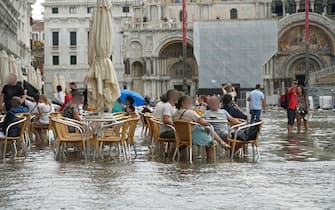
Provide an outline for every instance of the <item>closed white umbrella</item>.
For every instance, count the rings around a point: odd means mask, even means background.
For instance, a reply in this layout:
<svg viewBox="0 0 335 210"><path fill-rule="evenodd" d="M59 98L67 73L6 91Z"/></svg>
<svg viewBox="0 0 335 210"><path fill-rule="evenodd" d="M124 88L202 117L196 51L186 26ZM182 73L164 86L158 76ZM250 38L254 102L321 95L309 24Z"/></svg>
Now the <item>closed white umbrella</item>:
<svg viewBox="0 0 335 210"><path fill-rule="evenodd" d="M21 69L19 69L17 65L17 61L13 55L11 55L9 56L8 65L9 67L8 68L10 73L16 75L17 77L17 81L19 82L23 82L23 75Z"/></svg>
<svg viewBox="0 0 335 210"><path fill-rule="evenodd" d="M27 70L27 79L29 83L35 87L37 87L37 74L33 66L30 66Z"/></svg>
<svg viewBox="0 0 335 210"><path fill-rule="evenodd" d="M53 91L54 93L58 92L56 91L57 89L55 88L59 85L62 86L62 87L64 91L66 87L67 89L67 80L63 77L65 76L59 75L54 75L53 78Z"/></svg>
<svg viewBox="0 0 335 210"><path fill-rule="evenodd" d="M88 92L88 102L90 106L94 106L99 111L112 108L114 103L120 95L120 91L116 74L112 63L110 59L112 44L111 36L112 32L112 23L111 4L109 0L98 0L94 13L90 29L89 46L89 58L88 58L90 67L88 74L88 82L87 86Z"/></svg>
<svg viewBox="0 0 335 210"><path fill-rule="evenodd" d="M35 73L36 81L36 85L35 87L41 92L43 85L43 83L40 69L38 68Z"/></svg>
<svg viewBox="0 0 335 210"><path fill-rule="evenodd" d="M16 58L16 65L17 69L16 67L18 80L19 81L23 82L25 79L25 78L22 71L22 67L21 60L18 58Z"/></svg>
<svg viewBox="0 0 335 210"><path fill-rule="evenodd" d="M6 50L5 52L4 50L0 52L0 87L4 86L6 84L6 80L7 80L9 74L8 63L8 56L6 52Z"/></svg>

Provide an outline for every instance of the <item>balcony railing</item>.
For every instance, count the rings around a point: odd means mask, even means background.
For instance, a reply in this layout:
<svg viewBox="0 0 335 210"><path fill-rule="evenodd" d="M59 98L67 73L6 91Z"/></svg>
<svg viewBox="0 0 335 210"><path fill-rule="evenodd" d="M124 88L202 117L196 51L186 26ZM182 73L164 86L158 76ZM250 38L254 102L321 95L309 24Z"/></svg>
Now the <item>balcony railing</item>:
<svg viewBox="0 0 335 210"><path fill-rule="evenodd" d="M123 31L166 31L181 30L182 28L182 22L159 22L155 23L147 22L125 22L123 25ZM187 29L191 29L193 28L193 24L192 22L188 22L187 25Z"/></svg>
<svg viewBox="0 0 335 210"><path fill-rule="evenodd" d="M328 76L335 74L335 65L332 66L328 67L327 67L319 71L311 73L310 78L310 83L313 84L317 83L318 81L319 80Z"/></svg>

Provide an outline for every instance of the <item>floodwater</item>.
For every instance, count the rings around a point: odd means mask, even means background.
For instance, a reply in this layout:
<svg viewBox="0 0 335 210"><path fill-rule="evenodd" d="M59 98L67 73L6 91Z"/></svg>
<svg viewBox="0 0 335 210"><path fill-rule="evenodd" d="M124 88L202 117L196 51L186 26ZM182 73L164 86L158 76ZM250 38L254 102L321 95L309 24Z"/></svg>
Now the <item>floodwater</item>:
<svg viewBox="0 0 335 210"><path fill-rule="evenodd" d="M184 209L284 209L335 209L335 113L330 111L314 113L311 122L312 131L308 134L295 134L290 137L286 135L284 112L273 111L264 116L266 123L262 133L261 154L261 160L257 163L247 160L231 162L224 157L209 165L200 160L191 165L185 162L175 163L170 163L163 160L153 160L148 149L139 136L138 145L139 156L130 162L116 161L109 160L85 163L77 160L71 160L60 162L55 161L53 153L49 150L33 151L29 153L29 157L22 161L18 160L13 163L0 164L0 209Z"/></svg>

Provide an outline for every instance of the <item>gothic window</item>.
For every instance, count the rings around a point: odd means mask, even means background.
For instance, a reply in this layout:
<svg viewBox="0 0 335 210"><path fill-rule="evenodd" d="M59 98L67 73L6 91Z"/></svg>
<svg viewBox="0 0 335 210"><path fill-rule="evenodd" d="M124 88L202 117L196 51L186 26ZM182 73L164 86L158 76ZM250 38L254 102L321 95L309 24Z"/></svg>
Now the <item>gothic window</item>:
<svg viewBox="0 0 335 210"><path fill-rule="evenodd" d="M323 9L322 0L316 0L314 3L314 12L320 14L322 14L323 13Z"/></svg>
<svg viewBox="0 0 335 210"><path fill-rule="evenodd" d="M295 0L288 0L288 13L291 14L296 13L296 4Z"/></svg>
<svg viewBox="0 0 335 210"><path fill-rule="evenodd" d="M272 3L272 12L278 16L282 16L283 14L283 5L281 0L273 0Z"/></svg>
<svg viewBox="0 0 335 210"><path fill-rule="evenodd" d="M237 19L238 17L238 12L236 8L234 8L230 10L230 19Z"/></svg>

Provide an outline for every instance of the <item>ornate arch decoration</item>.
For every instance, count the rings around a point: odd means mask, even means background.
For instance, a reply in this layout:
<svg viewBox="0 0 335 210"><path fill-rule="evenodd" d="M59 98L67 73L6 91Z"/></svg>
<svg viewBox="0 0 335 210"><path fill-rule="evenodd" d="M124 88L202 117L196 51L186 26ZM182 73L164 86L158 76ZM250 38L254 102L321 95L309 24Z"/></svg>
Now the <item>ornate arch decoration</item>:
<svg viewBox="0 0 335 210"><path fill-rule="evenodd" d="M334 21L324 16L315 13L311 13L310 15L310 19L311 31L312 33L312 30L317 31L325 37L329 39L328 42L330 46L327 46L331 49L329 49L329 53L335 55L335 26ZM285 17L281 19L280 20L278 26L278 42L282 41L285 34L290 32L290 30L294 29L294 28L303 26L305 21L305 14L303 13L297 13ZM279 51L280 52L284 51L283 50L283 45L288 44L286 43L278 43ZM328 48L324 45L324 49ZM313 37L311 35L311 42ZM322 49L322 42L320 46Z"/></svg>
<svg viewBox="0 0 335 210"><path fill-rule="evenodd" d="M138 39L131 39L130 41L129 39L127 50L128 48L127 57L130 58L138 58L142 57L143 53L143 46L144 46L142 41Z"/></svg>
<svg viewBox="0 0 335 210"><path fill-rule="evenodd" d="M304 52L297 52L297 53L292 55L288 57L283 65L286 68L284 69L285 75L283 75L287 78L289 77L291 66L297 61L305 58L305 56ZM312 53L311 55L310 53L310 59L314 61L319 65L321 69L325 67L326 66L326 62L321 59L320 56L317 55Z"/></svg>
<svg viewBox="0 0 335 210"><path fill-rule="evenodd" d="M182 36L180 35L174 34L170 34L168 35L163 37L156 47L154 48L153 52L153 56L155 57L159 57L159 55L162 49L167 45L172 42L181 42L182 40ZM189 38L187 38L187 43L193 47L193 40Z"/></svg>

